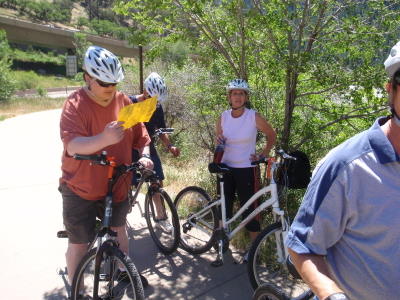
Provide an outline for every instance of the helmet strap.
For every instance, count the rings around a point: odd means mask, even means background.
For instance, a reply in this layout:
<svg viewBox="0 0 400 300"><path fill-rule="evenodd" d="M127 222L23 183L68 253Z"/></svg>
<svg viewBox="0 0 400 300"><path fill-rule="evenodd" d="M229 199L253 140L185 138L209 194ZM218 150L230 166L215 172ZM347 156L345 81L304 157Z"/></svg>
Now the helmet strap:
<svg viewBox="0 0 400 300"><path fill-rule="evenodd" d="M393 119L395 123L399 128L400 126L400 118L396 112L394 108L391 108L391 111Z"/></svg>
<svg viewBox="0 0 400 300"><path fill-rule="evenodd" d="M246 106L246 101L244 104L239 107L234 108L232 105L232 103L229 103L232 110L239 110Z"/></svg>

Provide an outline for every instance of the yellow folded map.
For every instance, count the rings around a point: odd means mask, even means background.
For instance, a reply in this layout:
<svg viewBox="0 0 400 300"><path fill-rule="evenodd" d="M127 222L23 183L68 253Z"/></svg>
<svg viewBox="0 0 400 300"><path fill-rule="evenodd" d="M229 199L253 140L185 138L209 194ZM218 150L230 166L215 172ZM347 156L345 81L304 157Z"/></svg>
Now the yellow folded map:
<svg viewBox="0 0 400 300"><path fill-rule="evenodd" d="M126 106L121 109L118 115L118 121L125 122L122 126L126 129L130 128L140 122L148 122L150 119L156 108L157 101L157 97L153 97L137 103L134 103Z"/></svg>

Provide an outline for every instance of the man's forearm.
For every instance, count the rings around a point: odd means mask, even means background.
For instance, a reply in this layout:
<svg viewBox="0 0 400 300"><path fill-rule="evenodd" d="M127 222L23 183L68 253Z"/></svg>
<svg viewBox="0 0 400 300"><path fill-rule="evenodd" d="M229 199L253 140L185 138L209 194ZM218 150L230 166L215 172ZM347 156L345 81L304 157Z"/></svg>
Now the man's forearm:
<svg viewBox="0 0 400 300"><path fill-rule="evenodd" d="M72 156L75 154L92 154L108 146L108 145L104 139L102 134L97 134L99 135L88 137L77 137L73 139L68 143L67 147L67 151L70 156Z"/></svg>
<svg viewBox="0 0 400 300"><path fill-rule="evenodd" d="M166 148L169 148L167 147L171 144L168 134L162 134L161 133L160 138Z"/></svg>
<svg viewBox="0 0 400 300"><path fill-rule="evenodd" d="M343 292L337 285L330 277L328 267L324 257L319 255L305 254L298 254L290 249L289 251L292 261L300 275L301 275L303 279L313 291L318 298L322 300L335 293Z"/></svg>

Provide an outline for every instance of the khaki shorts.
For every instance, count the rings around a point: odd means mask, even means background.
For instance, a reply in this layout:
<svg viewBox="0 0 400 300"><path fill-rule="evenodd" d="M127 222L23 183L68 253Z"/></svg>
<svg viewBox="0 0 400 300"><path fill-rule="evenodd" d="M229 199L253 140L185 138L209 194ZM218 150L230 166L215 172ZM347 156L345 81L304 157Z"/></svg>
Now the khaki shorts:
<svg viewBox="0 0 400 300"><path fill-rule="evenodd" d="M102 217L104 209L104 199L96 201L86 200L80 197L70 190L67 185L64 183L60 185L59 190L62 195L63 201L63 220L68 236L70 244L82 244L91 242L94 239L95 235L96 216ZM128 200L112 204L112 215L111 226L116 227L124 226L126 222L126 218L129 208L129 203Z"/></svg>

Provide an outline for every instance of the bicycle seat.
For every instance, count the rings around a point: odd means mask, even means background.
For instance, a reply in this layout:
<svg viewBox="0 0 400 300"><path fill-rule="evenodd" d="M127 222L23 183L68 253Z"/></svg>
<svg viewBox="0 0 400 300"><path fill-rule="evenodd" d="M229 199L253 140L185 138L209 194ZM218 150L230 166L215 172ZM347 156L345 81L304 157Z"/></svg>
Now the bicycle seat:
<svg viewBox="0 0 400 300"><path fill-rule="evenodd" d="M226 173L230 171L229 167L226 165L222 163L216 164L218 163L211 163L208 165L208 169L210 173Z"/></svg>

